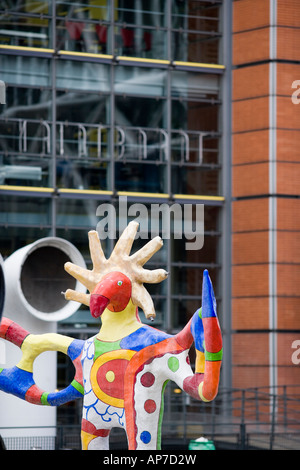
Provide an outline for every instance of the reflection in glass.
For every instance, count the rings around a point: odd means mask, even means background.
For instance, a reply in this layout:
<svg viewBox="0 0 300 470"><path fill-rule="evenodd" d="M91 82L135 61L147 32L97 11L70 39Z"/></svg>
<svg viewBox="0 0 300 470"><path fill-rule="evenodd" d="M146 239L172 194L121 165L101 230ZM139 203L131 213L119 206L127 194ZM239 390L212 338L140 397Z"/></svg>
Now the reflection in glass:
<svg viewBox="0 0 300 470"><path fill-rule="evenodd" d="M35 57L6 55L1 55L0 60L1 80L4 80L8 84L13 84L23 86L34 86L45 87L51 85L51 65L49 60L47 59Z"/></svg>
<svg viewBox="0 0 300 470"><path fill-rule="evenodd" d="M0 184L9 184L27 186L51 186L52 175L51 132L51 128L48 121L51 116L51 89L15 87L8 85L6 92L6 105L3 106L3 112L0 117Z"/></svg>
<svg viewBox="0 0 300 470"><path fill-rule="evenodd" d="M115 171L116 189L120 191L128 191L147 192L162 193L166 191L166 169L165 165L141 164L115 162Z"/></svg>
<svg viewBox="0 0 300 470"><path fill-rule="evenodd" d="M65 121L69 122L95 124L101 123L106 124L109 122L109 98L105 95L94 93L83 93L75 91L58 91L56 100L57 106L57 121Z"/></svg>
<svg viewBox="0 0 300 470"><path fill-rule="evenodd" d="M166 88L167 74L166 70L151 68L131 67L133 66L124 67L120 66L115 69L115 83L114 87L115 93L126 95L128 94L133 95L139 95L157 97L165 97L167 92Z"/></svg>
<svg viewBox="0 0 300 470"><path fill-rule="evenodd" d="M172 100L172 128L181 130L183 121L186 127L186 128L192 131L196 131L217 132L218 130L219 107L218 103L213 103L197 101Z"/></svg>
<svg viewBox="0 0 300 470"><path fill-rule="evenodd" d="M165 127L166 113L166 101L159 99L131 96L116 96L115 123L120 126L128 126L158 128Z"/></svg>
<svg viewBox="0 0 300 470"><path fill-rule="evenodd" d="M18 236L19 238L24 226L38 227L41 229L45 227L50 227L51 221L51 202L50 198L36 197L9 196L1 195L1 201L5 210L0 211L0 223L4 225L9 225L13 224L18 226L22 226L22 230L16 229L20 232ZM42 232L37 233L37 238L42 237ZM24 245L28 243L27 239ZM2 227L1 232L2 234L3 229ZM33 227L31 230L33 234Z"/></svg>
<svg viewBox="0 0 300 470"><path fill-rule="evenodd" d="M95 92L110 92L110 70L107 65L88 62L85 63L68 60L60 60L57 64L56 84L57 88L84 90L92 90Z"/></svg>
<svg viewBox="0 0 300 470"><path fill-rule="evenodd" d="M218 63L219 35L219 10L218 5L214 5L210 2L200 2L196 0L187 2L180 0L172 0L172 60L208 63Z"/></svg>
<svg viewBox="0 0 300 470"><path fill-rule="evenodd" d="M172 192L175 193L193 195L220 195L219 180L219 169L210 169L206 167L201 168L192 166L190 167L173 166L171 182L172 186Z"/></svg>
<svg viewBox="0 0 300 470"><path fill-rule="evenodd" d="M167 2L157 1L159 2L150 2L147 0L141 0L138 4L133 0L119 0L115 18L116 27L115 42L116 54L120 55L163 59L167 57L167 45L166 16Z"/></svg>
<svg viewBox="0 0 300 470"><path fill-rule="evenodd" d="M88 198L83 200L77 199L59 198L57 201L57 214L56 221L57 225L60 229L67 228L72 228L74 229L79 228L87 230L95 230L98 221L98 217L96 217L96 212L99 202L93 199ZM87 234L85 231L86 236L87 238Z"/></svg>
<svg viewBox="0 0 300 470"><path fill-rule="evenodd" d="M47 48L52 48L51 25L51 20L49 15L48 2L46 1L19 1L17 2L10 2L10 10L15 12L12 15L7 8L0 13L1 18L0 44L26 47ZM0 10L4 8L3 1L0 5Z"/></svg>

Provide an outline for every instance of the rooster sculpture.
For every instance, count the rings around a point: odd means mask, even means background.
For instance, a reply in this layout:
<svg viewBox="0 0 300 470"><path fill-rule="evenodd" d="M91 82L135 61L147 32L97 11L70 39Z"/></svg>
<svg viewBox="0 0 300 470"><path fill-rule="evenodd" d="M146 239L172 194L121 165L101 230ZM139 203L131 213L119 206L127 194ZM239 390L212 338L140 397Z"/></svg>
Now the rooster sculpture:
<svg viewBox="0 0 300 470"><path fill-rule="evenodd" d="M170 335L141 322L138 313L138 307L143 310L147 318L155 318L155 312L152 299L143 283L159 283L169 275L164 269L148 270L142 266L163 246L159 236L151 240L137 252L130 254L133 242L139 225L133 221L126 228L117 243L109 259L105 257L96 231L89 232L89 245L93 268L89 270L67 262L65 268L68 273L85 285L89 293L68 290L64 293L66 300L74 300L89 306L92 316L101 318L101 327L98 334L85 341L53 333L38 335L31 334L7 318L3 318L0 327L0 337L12 342L21 348L22 360L14 367L0 370L0 390L12 394L37 405L58 406L70 401L83 397L82 433L81 431L82 449L109 449L109 431L114 427L122 427L126 432L129 450L153 450L161 448L161 427L163 415L163 396L166 385L170 380L194 398L208 402L214 399L218 391L222 354L222 338L216 311L216 304L212 284L207 270L203 272L202 307L197 310L182 331L175 335ZM33 377L33 362L38 355L47 350L60 351L68 355L73 362L76 371L74 379L68 387L58 392L49 393L42 390L35 384ZM196 352L195 373L190 367L188 352L194 341Z"/></svg>

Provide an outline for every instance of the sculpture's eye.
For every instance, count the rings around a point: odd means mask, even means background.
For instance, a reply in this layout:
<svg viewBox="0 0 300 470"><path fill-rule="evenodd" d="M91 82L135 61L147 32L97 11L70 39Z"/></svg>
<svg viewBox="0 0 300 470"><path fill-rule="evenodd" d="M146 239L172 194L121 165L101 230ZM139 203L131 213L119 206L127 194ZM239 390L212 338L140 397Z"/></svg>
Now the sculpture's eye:
<svg viewBox="0 0 300 470"><path fill-rule="evenodd" d="M118 281L117 283L119 287L120 286L122 285L122 281Z"/></svg>

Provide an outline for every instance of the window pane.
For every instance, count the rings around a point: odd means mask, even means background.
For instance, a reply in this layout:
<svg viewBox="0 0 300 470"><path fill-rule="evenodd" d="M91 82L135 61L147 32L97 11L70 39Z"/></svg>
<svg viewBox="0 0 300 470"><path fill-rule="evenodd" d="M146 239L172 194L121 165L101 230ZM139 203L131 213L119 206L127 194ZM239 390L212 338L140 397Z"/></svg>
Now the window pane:
<svg viewBox="0 0 300 470"><path fill-rule="evenodd" d="M107 54L111 53L109 44L110 34L110 25L80 19L78 20L66 19L57 19L57 46L59 50L64 50L76 52L80 52L102 54Z"/></svg>
<svg viewBox="0 0 300 470"><path fill-rule="evenodd" d="M51 200L47 198L37 197L7 196L1 195L2 206L6 208L5 212L0 210L0 224L7 225L13 224L19 226L37 226L41 229L45 228L45 226L49 226L51 222ZM43 236L43 232L39 232L36 237L39 238ZM32 237L36 230L32 227L31 231ZM22 232L19 227L16 231ZM3 226L0 232L4 231ZM28 241L24 244L30 243Z"/></svg>
<svg viewBox="0 0 300 470"><path fill-rule="evenodd" d="M168 59L167 54L167 45L168 37L166 29L156 29L144 27L132 27L121 25L116 27L115 32L115 55L137 57L159 59Z"/></svg>
<svg viewBox="0 0 300 470"><path fill-rule="evenodd" d="M52 48L52 40L50 32L51 28L51 20L46 16L49 14L48 3L47 1L34 1L24 2L11 2L10 10L14 11L14 5L18 15L14 14L13 15L7 10L1 12L0 43L2 44L26 47L48 48ZM26 16L21 14L26 12ZM1 10L4 6L0 7Z"/></svg>
<svg viewBox="0 0 300 470"><path fill-rule="evenodd" d="M203 63L216 64L219 62L218 52L219 46L219 38L207 38L202 35L195 32L178 31L172 33L172 59L176 61L183 61Z"/></svg>
<svg viewBox="0 0 300 470"><path fill-rule="evenodd" d="M166 102L161 99L157 99L132 96L116 96L115 105L115 119L116 125L125 126L129 126L159 128L166 127L164 126L166 119Z"/></svg>
<svg viewBox="0 0 300 470"><path fill-rule="evenodd" d="M83 64L79 62L67 60L61 60L57 62L57 73L56 82L57 88L69 89L86 90L97 92L106 92L110 91L110 68L106 65L87 62Z"/></svg>
<svg viewBox="0 0 300 470"><path fill-rule="evenodd" d="M179 167L172 167L172 192L174 193L196 195L209 195L214 196L220 195L219 182L219 171L206 168L192 167Z"/></svg>
<svg viewBox="0 0 300 470"><path fill-rule="evenodd" d="M212 98L217 99L219 92L219 78L217 75L209 74L196 73L181 71L173 71L171 74L171 94L174 98L178 97L191 100L194 99L201 101L207 100Z"/></svg>
<svg viewBox="0 0 300 470"><path fill-rule="evenodd" d="M115 73L115 84L114 89L117 94L123 94L125 95L130 94L147 96L160 97L166 96L166 89L167 73L165 70L157 69L152 69L137 67L120 67L122 66L116 68Z"/></svg>
<svg viewBox="0 0 300 470"><path fill-rule="evenodd" d="M3 105L3 112L0 117L0 178L1 184L9 184L25 186L52 186L52 172L51 123L48 122L51 117L51 90L41 88L28 88L8 86L6 92L6 105Z"/></svg>
<svg viewBox="0 0 300 470"><path fill-rule="evenodd" d="M162 193L166 191L166 169L165 165L147 164L143 163L137 164L130 163L123 162L125 163L116 163L115 167L116 189L122 191L154 192L158 192Z"/></svg>
<svg viewBox="0 0 300 470"><path fill-rule="evenodd" d="M46 59L34 57L5 55L1 55L0 58L1 79L5 81L8 84L14 84L23 86L27 85L32 86L44 87L51 85L51 74L50 72L51 68L50 61Z"/></svg>
<svg viewBox="0 0 300 470"><path fill-rule="evenodd" d="M85 227L87 231L90 230L95 229L98 221L98 217L96 217L96 212L98 204L98 201L90 199L86 199L82 200L59 198L57 201L57 224L60 229L65 228L83 228ZM86 233L86 245L88 245L87 232Z"/></svg>
<svg viewBox="0 0 300 470"><path fill-rule="evenodd" d="M186 128L190 130L213 132L217 132L218 130L219 104L212 104L204 102L193 101L173 100L172 103L172 128L177 129L183 128L183 123L185 123Z"/></svg>
<svg viewBox="0 0 300 470"><path fill-rule="evenodd" d="M201 2L197 1L181 2L177 0L173 0L172 3L172 34L172 56L173 60L209 63L218 63L219 33L219 8L210 2Z"/></svg>
<svg viewBox="0 0 300 470"><path fill-rule="evenodd" d="M99 123L107 124L109 121L109 98L105 95L94 93L85 93L69 91L64 92L60 90L57 94L57 121L64 121L80 123L101 124Z"/></svg>

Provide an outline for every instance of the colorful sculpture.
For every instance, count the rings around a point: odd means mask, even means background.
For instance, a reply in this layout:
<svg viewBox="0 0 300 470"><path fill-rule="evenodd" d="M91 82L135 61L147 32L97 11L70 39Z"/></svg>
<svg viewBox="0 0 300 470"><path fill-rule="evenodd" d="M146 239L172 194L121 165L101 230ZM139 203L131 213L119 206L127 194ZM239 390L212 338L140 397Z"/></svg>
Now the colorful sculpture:
<svg viewBox="0 0 300 470"><path fill-rule="evenodd" d="M56 334L32 335L7 318L3 318L0 327L0 337L20 346L23 355L21 361L13 368L0 370L0 389L35 404L55 406L83 397L82 449L109 449L109 432L114 426L126 429L129 450L147 450L160 449L163 412L163 394L167 383L170 379L190 395L204 401L211 401L217 395L222 357L222 338L216 311L216 303L210 278L207 271L203 272L202 307L198 309L183 330L174 336L167 334L141 322L138 315L138 306L143 310L147 318L154 318L155 312L151 297L143 284L160 282L168 276L164 269L148 270L142 267L162 245L162 239L156 237L135 253L130 255L131 249L138 227L137 222L131 222L120 237L109 259L105 259L96 230L88 233L93 270L88 270L67 262L64 269L88 288L89 293L81 293L71 290L66 290L65 299L78 301L90 307L91 314L95 317L101 316L102 325L97 335L85 341ZM68 355L74 363L76 373L73 381L66 389L51 393L44 392L35 383L33 377L33 362L38 355L47 350L60 351ZM195 374L189 363L188 351L194 341L196 352Z"/></svg>

